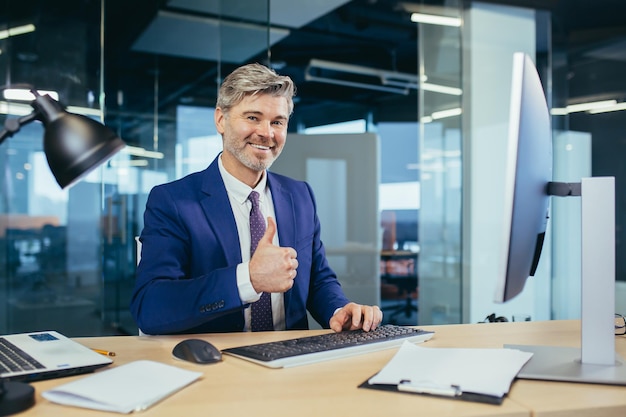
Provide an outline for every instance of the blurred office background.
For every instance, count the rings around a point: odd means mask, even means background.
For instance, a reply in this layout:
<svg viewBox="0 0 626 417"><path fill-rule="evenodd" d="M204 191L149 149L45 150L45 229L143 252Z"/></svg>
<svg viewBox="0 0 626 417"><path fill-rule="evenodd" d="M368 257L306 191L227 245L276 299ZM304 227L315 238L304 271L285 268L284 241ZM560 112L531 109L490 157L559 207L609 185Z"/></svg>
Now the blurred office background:
<svg viewBox="0 0 626 417"><path fill-rule="evenodd" d="M492 303L500 247L504 159L513 51L528 52L538 67L553 115L555 180L578 182L582 176L616 176L617 307L625 314L626 258L623 254L625 141L626 47L626 2L615 0L471 0L328 0L306 1L274 0L56 0L0 0L0 71L4 88L30 86L56 93L70 111L89 115L111 127L130 145L106 165L70 189L61 191L50 174L43 151L41 125L30 124L0 146L0 333L56 328L70 336L134 334L138 331L128 312L137 258L134 237L141 233L146 196L153 186L205 168L222 148L213 123L213 108L219 81L238 65L260 61L295 79L298 89L287 148L273 169L311 182L319 201L323 237L330 260L349 296L356 301L382 305L386 322L405 324L473 323L492 313L507 316L522 312L537 320L580 317L579 201L553 200L550 227L539 270L520 297L502 306ZM28 102L0 96L0 122L31 112ZM602 112L588 111L587 104L612 100ZM445 17L444 21L420 22L419 14Z"/></svg>

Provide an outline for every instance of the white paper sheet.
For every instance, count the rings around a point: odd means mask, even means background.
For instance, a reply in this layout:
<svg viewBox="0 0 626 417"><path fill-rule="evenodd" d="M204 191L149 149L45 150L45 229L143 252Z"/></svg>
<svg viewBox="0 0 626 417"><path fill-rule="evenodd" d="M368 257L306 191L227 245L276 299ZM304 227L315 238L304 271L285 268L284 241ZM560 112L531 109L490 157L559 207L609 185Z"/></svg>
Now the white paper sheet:
<svg viewBox="0 0 626 417"><path fill-rule="evenodd" d="M436 348L419 346L406 341L396 354L382 370L368 381L369 384L385 384L398 385L404 383L417 388L424 387L434 393L454 387L462 392L467 392L501 397L508 393L511 383L524 365L531 358L532 353L506 348L481 349L475 348Z"/></svg>
<svg viewBox="0 0 626 417"><path fill-rule="evenodd" d="M157 362L145 360L140 360L117 367L105 370L92 375L57 387L42 393L42 397L59 404L122 413L129 413L146 409L156 403L193 382L201 376L202 372L194 372Z"/></svg>

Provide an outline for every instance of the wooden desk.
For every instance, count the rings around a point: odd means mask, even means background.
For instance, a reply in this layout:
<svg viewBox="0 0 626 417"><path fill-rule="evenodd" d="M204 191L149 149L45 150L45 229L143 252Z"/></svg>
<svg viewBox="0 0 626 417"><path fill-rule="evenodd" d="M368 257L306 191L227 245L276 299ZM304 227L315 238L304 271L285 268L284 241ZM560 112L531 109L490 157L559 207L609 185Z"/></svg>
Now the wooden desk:
<svg viewBox="0 0 626 417"><path fill-rule="evenodd" d="M248 416L254 409L259 416L287 417L386 416L553 416L626 416L626 387L519 380L514 382L508 397L500 406L423 396L356 388L359 384L378 371L391 359L396 349L287 369L270 369L225 355L222 363L200 366L173 359L170 351L183 336L128 336L83 338L77 340L87 346L117 352L114 366L141 359L149 359L205 373L203 378L142 413L141 416ZM549 322L493 323L462 325L423 326L437 334L423 346L440 347L502 347L503 343L577 346L579 339L579 321L551 321ZM110 416L114 414L56 405L40 397L42 391L85 375L34 383L37 393L37 405L19 416ZM201 336L221 349L229 347L318 333L324 331L215 334ZM618 351L626 358L626 337L616 337Z"/></svg>

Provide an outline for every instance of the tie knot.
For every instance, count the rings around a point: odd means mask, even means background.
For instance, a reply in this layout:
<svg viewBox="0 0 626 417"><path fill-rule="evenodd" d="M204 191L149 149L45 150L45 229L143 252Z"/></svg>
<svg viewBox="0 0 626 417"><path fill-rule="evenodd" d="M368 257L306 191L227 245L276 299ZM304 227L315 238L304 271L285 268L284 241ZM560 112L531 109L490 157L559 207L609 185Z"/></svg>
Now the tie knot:
<svg viewBox="0 0 626 417"><path fill-rule="evenodd" d="M253 207L258 207L259 205L259 200L260 196L258 192L254 191L251 191L248 198L251 202Z"/></svg>

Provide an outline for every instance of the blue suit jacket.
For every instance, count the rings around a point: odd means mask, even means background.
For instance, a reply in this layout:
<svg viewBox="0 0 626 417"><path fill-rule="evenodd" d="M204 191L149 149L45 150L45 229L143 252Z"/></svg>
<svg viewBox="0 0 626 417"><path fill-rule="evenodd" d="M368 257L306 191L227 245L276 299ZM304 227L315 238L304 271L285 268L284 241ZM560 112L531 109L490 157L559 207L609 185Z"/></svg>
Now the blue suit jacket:
<svg viewBox="0 0 626 417"><path fill-rule="evenodd" d="M243 308L248 307L240 301L236 280L236 267L241 261L240 245L235 220L218 166L217 157L208 168L167 184L154 187L148 197L144 219L144 228L141 235L142 255L137 269L135 289L131 302L131 311L140 329L149 334L218 332L242 331L244 324ZM335 310L348 303L334 272L328 265L320 236L320 227L314 198L310 185L268 171L268 182L274 202L280 245L296 248L299 265L293 287L284 294L286 329L308 329L307 308L321 326L328 328L330 319Z"/></svg>

